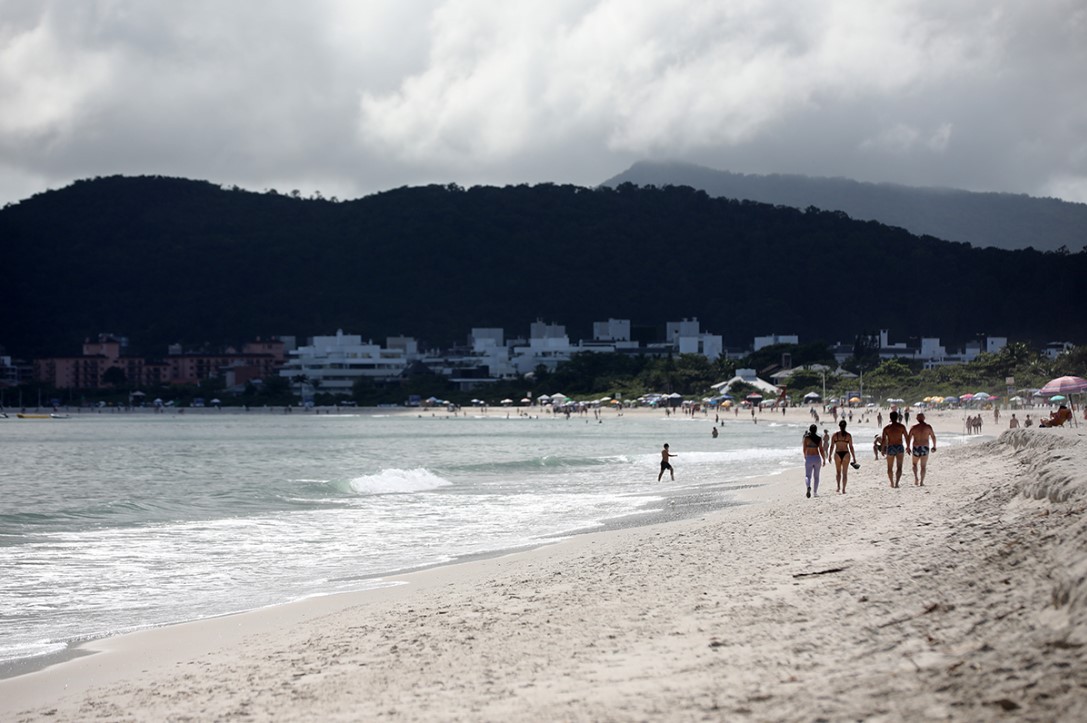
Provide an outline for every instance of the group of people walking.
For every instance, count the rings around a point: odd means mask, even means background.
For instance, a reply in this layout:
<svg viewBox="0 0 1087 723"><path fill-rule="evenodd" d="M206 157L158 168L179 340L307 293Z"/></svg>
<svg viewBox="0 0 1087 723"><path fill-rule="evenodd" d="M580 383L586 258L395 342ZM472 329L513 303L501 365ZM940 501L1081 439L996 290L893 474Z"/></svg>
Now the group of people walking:
<svg viewBox="0 0 1087 723"><path fill-rule="evenodd" d="M890 414L890 422L874 440L876 459L882 453L887 461L887 471L890 487L899 488L905 454L910 454L914 460L912 465L915 485L923 487L929 454L936 450L936 435L931 425L927 424L923 413L917 413L915 425L909 429L899 421L899 413L893 410ZM842 494L846 492L849 468L859 468L851 434L847 430L847 423L844 419L839 422L839 431L831 435L819 435L817 425L812 424L803 436L802 445L805 462L806 497L818 496L821 468L832 458L835 464L836 491Z"/></svg>

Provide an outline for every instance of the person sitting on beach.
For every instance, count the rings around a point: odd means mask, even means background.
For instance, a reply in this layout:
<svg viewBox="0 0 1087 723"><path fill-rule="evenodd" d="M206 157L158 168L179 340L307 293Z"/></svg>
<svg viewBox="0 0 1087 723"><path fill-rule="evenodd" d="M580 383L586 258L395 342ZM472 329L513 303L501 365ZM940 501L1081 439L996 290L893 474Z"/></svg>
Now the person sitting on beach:
<svg viewBox="0 0 1087 723"><path fill-rule="evenodd" d="M890 423L883 428L881 440L887 462L887 472L891 488L897 488L902 474L902 468L908 433L906 427L899 421L899 413L893 410L890 414Z"/></svg>
<svg viewBox="0 0 1087 723"><path fill-rule="evenodd" d="M874 443L873 447L874 453L874 459L878 461L883 450L882 443L882 435L876 434L874 438Z"/></svg>
<svg viewBox="0 0 1087 723"><path fill-rule="evenodd" d="M1039 427L1059 427L1064 425L1064 423L1072 419L1072 414L1066 405L1061 404L1056 412L1052 413L1048 419L1039 420Z"/></svg>
<svg viewBox="0 0 1087 723"><path fill-rule="evenodd" d="M661 456L660 471L658 477L658 482L661 480L665 471L669 471L672 481L674 481L674 470L669 461L670 458L677 456L669 451L669 445L665 443L661 451Z"/></svg>
<svg viewBox="0 0 1087 723"><path fill-rule="evenodd" d="M843 418L839 423L839 431L833 434L829 443L833 446L834 458L836 473L837 492L845 494L850 460L856 465L856 458L851 434L846 431L847 422Z"/></svg>
<svg viewBox="0 0 1087 723"><path fill-rule="evenodd" d="M936 450L936 436L932 427L925 422L925 417L924 413L917 413L917 422L910 430L908 440L913 458L912 467L916 485L923 487L929 452ZM918 466L920 466L920 477L918 477Z"/></svg>
<svg viewBox="0 0 1087 723"><path fill-rule="evenodd" d="M826 464L824 439L819 436L817 425L812 424L802 438L802 446L805 463L806 497L817 496L821 466Z"/></svg>

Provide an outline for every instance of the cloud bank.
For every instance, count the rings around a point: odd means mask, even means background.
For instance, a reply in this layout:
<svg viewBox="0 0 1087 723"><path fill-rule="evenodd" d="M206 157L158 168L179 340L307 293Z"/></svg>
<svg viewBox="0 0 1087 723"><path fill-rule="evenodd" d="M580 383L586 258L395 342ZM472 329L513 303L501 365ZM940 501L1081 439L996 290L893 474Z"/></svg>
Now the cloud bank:
<svg viewBox="0 0 1087 723"><path fill-rule="evenodd" d="M875 3L853 0L750 0L722 3L705 0L500 2L479 0L256 2L108 0L81 3L0 0L0 203L83 178L117 173L178 175L253 188L353 197L410 183L597 183L643 158L682 160L745 173L793 173L1046 195L1087 202L1087 80L1087 4L1080 0L1022 2L903 0Z"/></svg>

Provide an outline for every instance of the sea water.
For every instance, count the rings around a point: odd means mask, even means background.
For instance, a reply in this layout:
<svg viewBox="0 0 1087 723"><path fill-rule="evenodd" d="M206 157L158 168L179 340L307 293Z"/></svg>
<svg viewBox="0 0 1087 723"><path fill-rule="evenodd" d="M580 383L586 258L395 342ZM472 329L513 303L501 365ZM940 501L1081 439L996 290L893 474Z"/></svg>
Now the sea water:
<svg viewBox="0 0 1087 723"><path fill-rule="evenodd" d="M750 478L798 466L801 425L726 414L719 438L712 439L713 415L618 414L614 409L571 416L493 409L452 415L445 412L324 414L276 411L180 413L82 413L66 419L0 420L0 661L13 661L61 651L74 642L149 627L242 611L318 595L378 586L389 573L530 546L609 524L628 524L726 506ZM657 481L661 445L669 442L677 479Z"/></svg>

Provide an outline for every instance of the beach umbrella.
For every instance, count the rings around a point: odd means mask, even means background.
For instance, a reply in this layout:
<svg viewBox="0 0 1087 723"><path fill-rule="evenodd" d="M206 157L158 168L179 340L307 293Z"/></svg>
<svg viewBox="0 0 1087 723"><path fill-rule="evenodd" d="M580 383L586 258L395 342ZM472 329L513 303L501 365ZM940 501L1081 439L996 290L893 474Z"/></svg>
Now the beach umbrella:
<svg viewBox="0 0 1087 723"><path fill-rule="evenodd" d="M755 392L753 392L746 396L747 399L762 399L763 395L759 393Z"/></svg>
<svg viewBox="0 0 1087 723"><path fill-rule="evenodd" d="M513 399L505 398L507 399L502 399L500 403L503 405L509 405L513 403Z"/></svg>
<svg viewBox="0 0 1087 723"><path fill-rule="evenodd" d="M520 400L520 403L525 404L530 404L532 400L529 398L525 397Z"/></svg>
<svg viewBox="0 0 1087 723"><path fill-rule="evenodd" d="M984 400L992 398L987 392L981 391L982 392L975 393L972 397L976 400Z"/></svg>
<svg viewBox="0 0 1087 723"><path fill-rule="evenodd" d="M1049 381L1039 390L1038 394L1045 396L1057 394L1065 395L1087 391L1087 380L1076 376L1062 376Z"/></svg>
<svg viewBox="0 0 1087 723"><path fill-rule="evenodd" d="M851 403L858 403L862 401L861 398L854 396L849 399L850 404Z"/></svg>
<svg viewBox="0 0 1087 723"><path fill-rule="evenodd" d="M820 394L816 392L810 392L805 394L803 398L806 401L811 401L820 400L821 398Z"/></svg>
<svg viewBox="0 0 1087 723"><path fill-rule="evenodd" d="M1054 395L1050 397L1050 401L1055 402L1061 402L1066 400L1067 398L1066 396L1057 394L1059 395Z"/></svg>
<svg viewBox="0 0 1087 723"><path fill-rule="evenodd" d="M970 400L974 398L974 394L970 393L965 393L967 394L960 395L959 398L961 400Z"/></svg>

